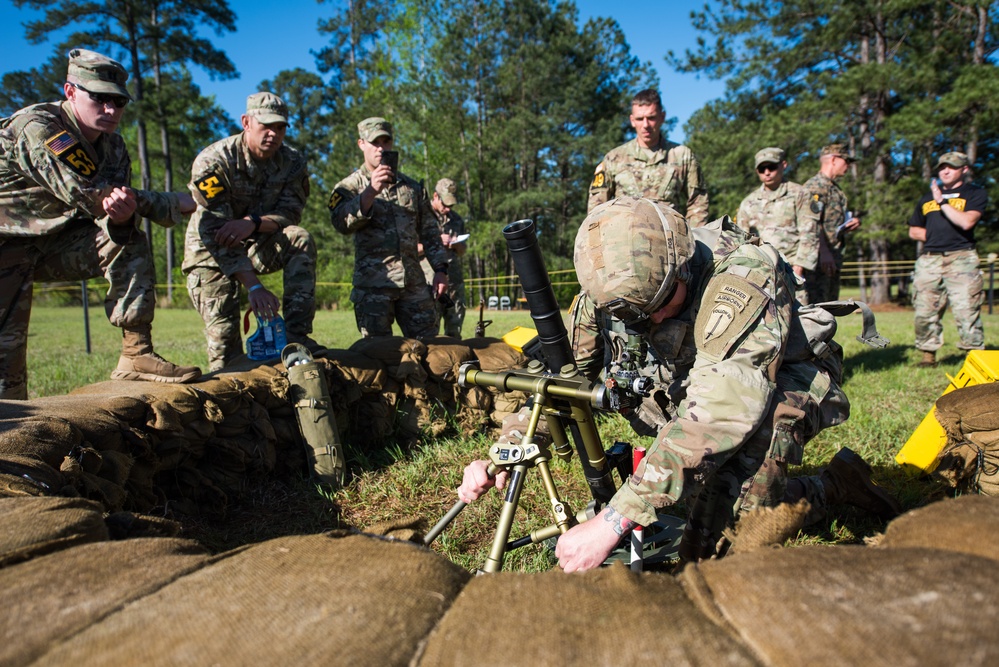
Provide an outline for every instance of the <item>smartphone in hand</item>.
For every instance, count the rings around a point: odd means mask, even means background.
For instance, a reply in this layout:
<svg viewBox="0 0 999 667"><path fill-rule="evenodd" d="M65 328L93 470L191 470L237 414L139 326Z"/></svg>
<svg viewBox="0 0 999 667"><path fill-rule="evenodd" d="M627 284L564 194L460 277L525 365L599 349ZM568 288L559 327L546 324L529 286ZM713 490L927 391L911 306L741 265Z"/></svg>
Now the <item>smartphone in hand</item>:
<svg viewBox="0 0 999 667"><path fill-rule="evenodd" d="M381 154L381 165L388 165L391 169L393 174L392 183L397 182L397 178L399 157L399 152L394 150L383 150Z"/></svg>

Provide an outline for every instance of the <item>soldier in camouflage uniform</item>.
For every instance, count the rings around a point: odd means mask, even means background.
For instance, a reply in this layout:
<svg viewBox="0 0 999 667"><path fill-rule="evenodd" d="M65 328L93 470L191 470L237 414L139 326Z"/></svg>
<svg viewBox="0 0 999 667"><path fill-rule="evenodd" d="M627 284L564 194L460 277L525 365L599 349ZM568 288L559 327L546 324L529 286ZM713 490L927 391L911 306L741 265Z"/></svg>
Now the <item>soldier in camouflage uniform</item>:
<svg viewBox="0 0 999 667"><path fill-rule="evenodd" d="M805 442L822 429L846 420L850 406L841 389L842 351L832 338L835 320L823 309L800 309L793 297L795 281L792 271L772 246L752 241L725 218L692 230L674 210L651 200L623 198L597 208L588 215L577 235L574 261L583 292L572 308L574 349L581 371L593 380L601 367L618 363L621 350L635 337L645 344L647 362L642 374L653 379L657 388L631 420L637 432L657 435L640 467L594 520L586 521L559 538L556 554L565 572L588 569L602 563L624 535L637 525L648 526L656 520L656 510L695 497L680 553L689 561L712 556L724 529L749 510L807 497L818 514L833 503L850 502L890 518L899 509L896 502L871 483L869 466L849 450L842 450L820 476L786 480L786 466L800 464ZM467 467L459 498L473 500L492 484L481 477L486 467L480 462Z"/></svg>
<svg viewBox="0 0 999 667"><path fill-rule="evenodd" d="M219 370L243 353L239 325L239 285L246 287L250 308L263 319L270 319L283 307L288 341L305 344L315 355L325 350L310 338L315 313L316 247L310 233L298 225L309 193L309 178L305 156L284 143L288 114L286 104L273 93L261 92L249 95L245 114L240 117L244 131L210 145L199 154L193 165L190 187L198 206L187 228L183 268L193 303L205 322L211 371ZM283 303L263 285L257 276L283 270Z"/></svg>
<svg viewBox="0 0 999 667"><path fill-rule="evenodd" d="M763 185L745 198L740 205L736 221L742 230L759 236L761 240L776 247L791 266L796 276L803 278L806 270L815 270L819 252L818 225L818 215L811 210L809 197L801 185L784 180L784 174L787 164L784 151L776 146L759 150L755 157L755 168ZM807 293L800 287L795 294L803 303L807 303Z"/></svg>
<svg viewBox="0 0 999 667"><path fill-rule="evenodd" d="M805 183L804 187L810 199L810 207L819 217L819 265L817 270L810 270L805 273L808 303L818 303L837 300L839 296L845 234L858 228L862 222L858 216L847 219L847 197L835 181L847 172L850 164L857 161L845 151L843 144L833 144L823 148L820 153L820 172Z"/></svg>
<svg viewBox="0 0 999 667"><path fill-rule="evenodd" d="M127 72L115 61L91 51L76 49L70 52L64 102L42 103L20 110L10 118L0 119L0 277L0 322L0 399L27 399L26 351L33 282L79 280L105 276L109 284L104 306L111 324L123 330L123 352L111 379L156 381L174 383L190 381L200 376L200 369L174 365L153 352L151 332L155 300L152 262L146 237L136 226L141 215L169 228L195 207L189 196L130 189L131 165L123 138L115 132L130 97L126 88Z"/></svg>
<svg viewBox="0 0 999 667"><path fill-rule="evenodd" d="M358 145L364 156L364 165L336 185L329 199L332 225L341 233L353 235L355 251L352 297L358 329L363 337L392 335L392 321L397 321L405 337L431 337L437 335L440 326L434 301L448 289L448 259L429 199L420 183L382 163L382 152L393 149L392 125L383 118L371 117L358 124L359 136ZM420 265L418 244L422 244L424 253L434 270L433 285L429 289Z"/></svg>
<svg viewBox="0 0 999 667"><path fill-rule="evenodd" d="M440 228L442 243L447 251L449 288L447 292L451 305L437 302L438 313L444 324L444 334L451 337L460 338L466 310L465 301L465 290L461 258L467 250L466 242L456 240L465 233L465 221L451 209L457 204L457 186L453 180L445 178L437 182L431 201L431 207ZM435 271L428 261L423 257L421 264L428 284L432 285ZM422 256L422 243L419 247Z"/></svg>
<svg viewBox="0 0 999 667"><path fill-rule="evenodd" d="M950 303L960 338L958 348L964 350L984 349L984 330L980 312L984 297L984 283L975 246L974 228L981 219L987 204L986 191L970 182L970 162L966 153L950 152L941 156L935 168L939 177L931 182L930 191L920 200L909 222L909 236L914 240L924 242L923 252L917 260L914 274L915 348L923 352L919 365L936 366L936 352L943 344L942 315Z"/></svg>
<svg viewBox="0 0 999 667"><path fill-rule="evenodd" d="M698 161L689 148L666 140L660 132L666 115L659 93L651 88L640 92L632 99L630 122L636 133L636 138L610 151L597 166L589 191L588 211L612 199L625 196L650 198L664 201L682 213L693 227L699 226L708 222L708 194Z"/></svg>

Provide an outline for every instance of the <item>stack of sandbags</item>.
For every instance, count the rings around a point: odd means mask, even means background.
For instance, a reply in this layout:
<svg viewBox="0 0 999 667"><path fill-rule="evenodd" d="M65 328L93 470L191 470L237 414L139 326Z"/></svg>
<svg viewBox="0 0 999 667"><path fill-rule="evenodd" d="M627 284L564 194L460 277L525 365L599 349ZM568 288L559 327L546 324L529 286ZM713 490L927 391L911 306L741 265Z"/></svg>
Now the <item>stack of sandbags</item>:
<svg viewBox="0 0 999 667"><path fill-rule="evenodd" d="M325 535L283 537L208 558L189 542L166 537L106 541L98 507L76 500L23 497L0 501L0 665L278 664L449 665L642 664L791 666L806 664L919 665L991 665L999 663L999 638L992 627L999 611L999 591L981 582L998 564L999 500L979 496L938 503L894 520L878 546L815 546L757 551L687 566L678 576L631 572L622 565L575 575L504 573L475 577L421 546L395 537L412 534L399 524L368 534L341 531ZM33 531L24 536L25 517L35 517Z"/></svg>
<svg viewBox="0 0 999 667"><path fill-rule="evenodd" d="M947 435L947 444L939 456L933 476L953 487L965 488L988 495L999 496L999 382L964 387L943 395L936 401L934 413Z"/></svg>

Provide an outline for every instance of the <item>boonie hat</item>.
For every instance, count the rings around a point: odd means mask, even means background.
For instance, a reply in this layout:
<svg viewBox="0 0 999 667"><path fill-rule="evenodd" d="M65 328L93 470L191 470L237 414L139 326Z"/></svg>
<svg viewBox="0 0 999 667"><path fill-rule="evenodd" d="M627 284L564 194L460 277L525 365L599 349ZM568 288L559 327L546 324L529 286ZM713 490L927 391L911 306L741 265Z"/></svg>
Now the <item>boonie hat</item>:
<svg viewBox="0 0 999 667"><path fill-rule="evenodd" d="M439 196L443 204L449 207L457 205L457 185L452 179L444 178L438 181L435 187L435 191Z"/></svg>
<svg viewBox="0 0 999 667"><path fill-rule="evenodd" d="M767 147L757 152L755 156L755 164L754 166L758 168L761 164L771 163L780 165L786 158L785 153L781 148L775 147Z"/></svg>
<svg viewBox="0 0 999 667"><path fill-rule="evenodd" d="M246 115L257 119L261 124L288 123L288 115L287 106L281 98L271 92L258 92L247 97Z"/></svg>
<svg viewBox="0 0 999 667"><path fill-rule="evenodd" d="M934 169L934 170L938 170L945 165L956 168L960 168L971 165L968 157L965 153L953 151L955 152L948 152L940 156Z"/></svg>
<svg viewBox="0 0 999 667"><path fill-rule="evenodd" d="M850 163L856 162L856 158L849 155L844 144L832 144L821 148L820 157L829 156L837 156L845 160Z"/></svg>
<svg viewBox="0 0 999 667"><path fill-rule="evenodd" d="M125 85L128 78L128 73L122 65L116 61L101 54L89 50L76 48L70 51L67 77L77 81L90 92L111 94L123 96L131 100L132 98Z"/></svg>
<svg viewBox="0 0 999 667"><path fill-rule="evenodd" d="M393 131L392 126L386 119L379 117L370 117L358 123L358 127L359 137L364 140L370 142L382 136L393 137Z"/></svg>

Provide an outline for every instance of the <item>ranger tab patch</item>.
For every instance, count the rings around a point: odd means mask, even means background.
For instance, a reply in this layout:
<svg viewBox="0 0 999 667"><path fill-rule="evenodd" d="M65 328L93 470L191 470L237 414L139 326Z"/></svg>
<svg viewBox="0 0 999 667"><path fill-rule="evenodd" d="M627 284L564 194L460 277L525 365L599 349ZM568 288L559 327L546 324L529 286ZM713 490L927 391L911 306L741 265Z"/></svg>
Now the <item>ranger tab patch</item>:
<svg viewBox="0 0 999 667"><path fill-rule="evenodd" d="M96 173L97 167L84 148L74 136L63 129L44 143L47 149L74 172L85 177L90 177Z"/></svg>
<svg viewBox="0 0 999 667"><path fill-rule="evenodd" d="M750 281L735 275L724 273L711 279L703 302L704 306L698 314L695 324L695 336L697 347L713 358L719 360L725 358L738 341L742 339L745 333L759 317L768 300Z"/></svg>

